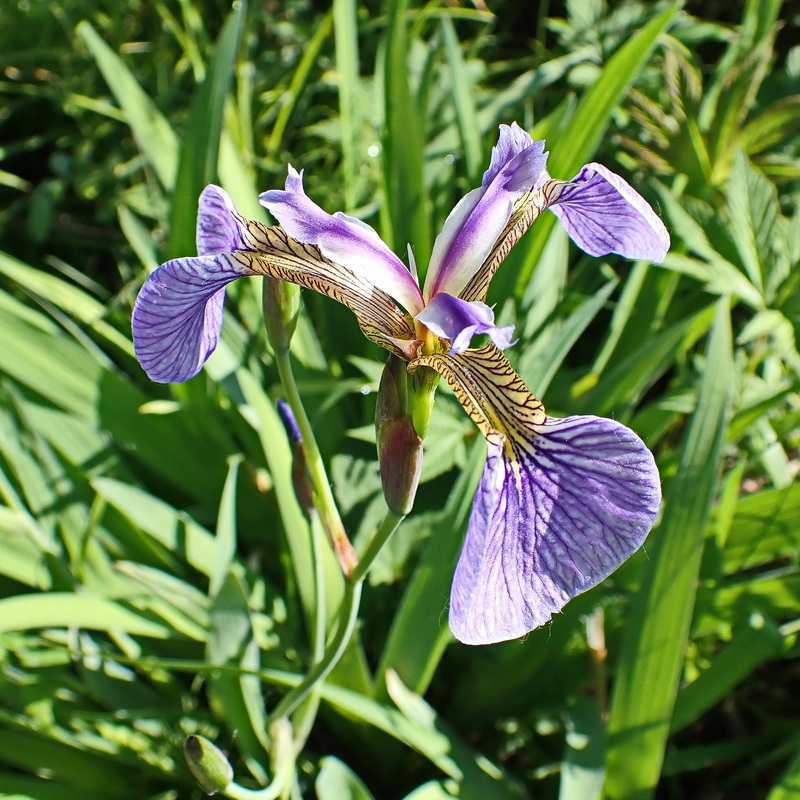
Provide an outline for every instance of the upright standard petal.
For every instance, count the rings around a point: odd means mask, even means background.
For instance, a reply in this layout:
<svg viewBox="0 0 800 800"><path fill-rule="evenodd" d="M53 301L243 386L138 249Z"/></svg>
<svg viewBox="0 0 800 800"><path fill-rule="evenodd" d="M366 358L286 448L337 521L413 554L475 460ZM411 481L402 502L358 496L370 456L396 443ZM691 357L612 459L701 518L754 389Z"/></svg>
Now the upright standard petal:
<svg viewBox="0 0 800 800"><path fill-rule="evenodd" d="M416 315L415 319L423 323L437 336L450 340L450 353L455 354L461 353L470 346L473 336L487 333L496 346L501 350L511 346L514 326L499 327L494 324L494 312L488 305L479 301L469 302L445 293L437 293L420 314Z"/></svg>
<svg viewBox="0 0 800 800"><path fill-rule="evenodd" d="M571 182L548 181L541 188L546 204L558 217L575 243L590 255L599 256L614 253L633 259L645 259L658 263L663 260L670 246L670 237L664 225L646 201L621 177L600 164L592 163L585 166Z"/></svg>
<svg viewBox="0 0 800 800"><path fill-rule="evenodd" d="M412 314L418 313L423 307L422 296L415 280L410 272L370 226L362 221L339 212L331 216L308 198L303 188L302 175L290 166L284 190L272 190L260 194L260 201L280 223L289 236L302 243L316 245L325 257L364 278L393 298Z"/></svg>
<svg viewBox="0 0 800 800"><path fill-rule="evenodd" d="M498 143L493 152L490 165L484 175L482 186L468 193L451 212L435 242L425 285L425 299L430 300L436 293L445 292L457 296L484 263L496 242L506 228L519 198L531 189L544 169L547 157L543 141L535 142L516 123L512 126L501 125Z"/></svg>
<svg viewBox="0 0 800 800"><path fill-rule="evenodd" d="M461 290L458 296L467 301L482 301L486 299L490 283L497 270L512 248L537 218L543 209L543 197L537 189L531 189L523 194L515 203L513 212L505 228L495 242L486 258L480 267Z"/></svg>
<svg viewBox="0 0 800 800"><path fill-rule="evenodd" d="M440 371L488 438L488 459L473 506L467 535L455 574L451 596L450 625L456 638L468 644L484 644L516 638L547 622L571 598L597 584L640 547L656 518L660 502L660 482L654 459L641 440L626 427L614 421L593 417L549 418L499 350L490 345L458 355L435 355L417 360Z"/></svg>
<svg viewBox="0 0 800 800"><path fill-rule="evenodd" d="M165 263L148 277L136 300L132 320L133 339L137 359L153 381L165 383L186 381L198 373L217 345L222 323L225 285L244 275L258 274L243 263L224 255L208 255L191 258L180 258Z"/></svg>

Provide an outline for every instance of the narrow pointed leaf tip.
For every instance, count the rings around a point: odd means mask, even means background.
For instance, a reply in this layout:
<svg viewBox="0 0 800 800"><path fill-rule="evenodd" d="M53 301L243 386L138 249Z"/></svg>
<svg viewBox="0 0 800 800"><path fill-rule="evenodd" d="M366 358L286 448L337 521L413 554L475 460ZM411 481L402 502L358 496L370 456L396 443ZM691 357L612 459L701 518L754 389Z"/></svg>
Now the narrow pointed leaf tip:
<svg viewBox="0 0 800 800"><path fill-rule="evenodd" d="M575 243L591 256L600 256L615 253L631 259L645 259L658 263L662 262L671 245L667 229L646 201L621 177L600 164L591 163L583 167L571 182L551 181L542 186L547 205L557 216Z"/></svg>

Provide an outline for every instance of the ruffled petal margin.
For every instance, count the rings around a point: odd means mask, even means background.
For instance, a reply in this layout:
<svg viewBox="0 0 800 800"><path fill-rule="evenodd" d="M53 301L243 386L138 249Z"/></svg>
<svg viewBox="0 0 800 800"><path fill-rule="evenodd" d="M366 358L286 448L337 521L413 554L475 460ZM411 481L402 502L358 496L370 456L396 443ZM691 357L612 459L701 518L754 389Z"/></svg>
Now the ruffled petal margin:
<svg viewBox="0 0 800 800"><path fill-rule="evenodd" d="M431 366L443 375L488 439L488 456L453 583L450 610L450 626L456 638L467 644L485 644L517 638L544 624L574 596L598 584L639 548L657 518L661 496L659 475L652 455L636 434L616 421L587 416L559 420L546 417L540 402L530 393L503 355L491 345L459 355L427 356L412 363Z"/></svg>

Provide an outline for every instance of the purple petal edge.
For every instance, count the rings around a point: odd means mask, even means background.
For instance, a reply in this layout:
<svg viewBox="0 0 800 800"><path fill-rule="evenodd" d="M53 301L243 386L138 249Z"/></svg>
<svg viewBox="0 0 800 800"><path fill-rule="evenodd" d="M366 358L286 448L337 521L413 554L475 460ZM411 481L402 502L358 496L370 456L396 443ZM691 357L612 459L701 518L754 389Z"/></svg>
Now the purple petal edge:
<svg viewBox="0 0 800 800"><path fill-rule="evenodd" d="M587 415L558 420L548 418L544 425L536 426L527 443L514 442L514 461L507 455L505 438L489 442L486 466L475 498L468 531L453 581L449 618L455 638L467 644L486 644L518 638L545 623L571 599L602 581L640 547L657 517L661 497L659 476L651 453L634 432L614 421Z"/></svg>
<svg viewBox="0 0 800 800"><path fill-rule="evenodd" d="M271 190L261 194L259 200L279 222L288 235L302 243L316 245L327 258L367 279L401 304L412 314L421 310L423 306L421 293L413 276L400 260L380 238L376 231L363 221L339 212L333 215L327 213L307 196L303 187L302 172L298 172L290 165L284 190Z"/></svg>
<svg viewBox="0 0 800 800"><path fill-rule="evenodd" d="M631 259L645 259L657 263L662 262L670 246L670 239L667 229L646 201L620 176L600 164L591 163L583 167L572 181L558 184L549 205L576 244L593 257L615 253Z"/></svg>
<svg viewBox="0 0 800 800"><path fill-rule="evenodd" d="M161 383L183 382L197 374L217 345L222 324L225 285L246 274L254 274L224 255L174 259L162 265L147 278L136 300L132 318L133 340L137 359L152 380Z"/></svg>
<svg viewBox="0 0 800 800"><path fill-rule="evenodd" d="M245 223L230 197L221 187L211 184L204 189L199 198L196 237L198 255L213 255L248 249L243 233Z"/></svg>
<svg viewBox="0 0 800 800"><path fill-rule="evenodd" d="M423 311L414 317L424 324L436 335L450 340L450 354L460 354L470 346L473 336L480 334L487 334L499 349L503 350L512 345L514 326L499 327L494 324L494 312L490 307L479 301L468 302L447 293L439 293L432 298Z"/></svg>
<svg viewBox="0 0 800 800"><path fill-rule="evenodd" d="M457 296L482 265L512 215L515 202L524 192L533 187L545 167L548 154L544 152L544 141L533 142L529 135L515 123L511 126L501 125L497 146L493 148L491 162L483 177L482 185L466 194L450 213L435 242L426 279L424 296L429 300L441 291Z"/></svg>

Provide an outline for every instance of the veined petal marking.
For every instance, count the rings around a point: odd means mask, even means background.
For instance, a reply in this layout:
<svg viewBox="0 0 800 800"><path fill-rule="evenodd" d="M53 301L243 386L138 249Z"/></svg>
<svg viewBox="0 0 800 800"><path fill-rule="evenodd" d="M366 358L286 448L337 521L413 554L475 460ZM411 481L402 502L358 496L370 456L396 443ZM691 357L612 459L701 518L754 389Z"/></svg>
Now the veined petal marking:
<svg viewBox="0 0 800 800"><path fill-rule="evenodd" d="M484 262L459 293L460 298L469 301L486 301L489 285L496 272L513 247L537 218L545 206L544 199L539 191L533 187L516 201L513 212L505 228L496 241Z"/></svg>
<svg viewBox="0 0 800 800"><path fill-rule="evenodd" d="M547 416L542 403L532 394L503 353L490 341L480 348L468 350L459 354L435 354L418 358L408 366L411 371L422 365L431 367L441 374L453 390L467 412L490 441L499 441L498 436L508 437L508 446L513 446L514 442L527 440L531 426L543 424Z"/></svg>
<svg viewBox="0 0 800 800"><path fill-rule="evenodd" d="M600 164L591 163L584 166L571 181L539 181L547 202L546 207L551 208L576 244L589 254L595 256L617 253L631 259L646 259L660 264L670 247L670 236L663 223L643 197L620 176Z"/></svg>
<svg viewBox="0 0 800 800"><path fill-rule="evenodd" d="M254 221L248 221L244 235L249 250L234 252L228 256L256 273L282 279L319 292L347 306L355 315L361 329L370 340L403 358L407 358L407 354L394 340L412 340L416 339L412 322L385 292L375 286L366 278L326 258L315 245L304 244L292 239L280 226L266 226Z"/></svg>
<svg viewBox="0 0 800 800"><path fill-rule="evenodd" d="M165 263L149 276L138 295L132 315L132 332L137 359L153 381L166 383L186 381L198 373L217 345L222 324L224 291L227 284L241 277L254 274L246 265L228 262L223 256L207 255L190 258L178 258Z"/></svg>
<svg viewBox="0 0 800 800"><path fill-rule="evenodd" d="M457 638L468 644L484 644L516 638L545 623L573 597L597 584L639 548L656 519L660 502L660 481L653 457L636 434L616 421L592 417L550 418L498 349L491 344L456 355L440 354L418 358L408 368L426 364L441 373L488 440L487 464L474 502L466 539L454 578L450 610L450 626Z"/></svg>
<svg viewBox="0 0 800 800"><path fill-rule="evenodd" d="M374 229L363 221L340 212L328 214L307 196L303 187L303 174L290 166L284 190L271 190L260 194L260 201L281 224L283 228L294 240L318 247L320 252L332 261L345 267L350 271L368 280L397 301L410 313L418 313L424 305L420 289L410 272L382 240Z"/></svg>
<svg viewBox="0 0 800 800"><path fill-rule="evenodd" d="M544 624L573 597L597 585L640 547L656 518L660 503L660 482L653 458L639 437L618 422L594 417L573 417L561 420L549 419L529 431L527 445L517 446L511 456L501 442L489 442L486 467L475 499L465 542L454 577L449 615L451 628L458 639L468 644L484 644L516 638Z"/></svg>

